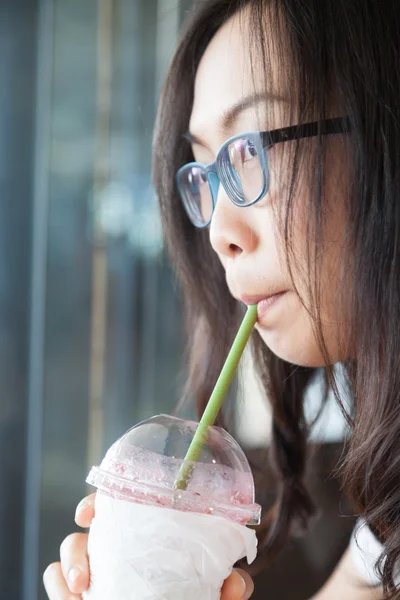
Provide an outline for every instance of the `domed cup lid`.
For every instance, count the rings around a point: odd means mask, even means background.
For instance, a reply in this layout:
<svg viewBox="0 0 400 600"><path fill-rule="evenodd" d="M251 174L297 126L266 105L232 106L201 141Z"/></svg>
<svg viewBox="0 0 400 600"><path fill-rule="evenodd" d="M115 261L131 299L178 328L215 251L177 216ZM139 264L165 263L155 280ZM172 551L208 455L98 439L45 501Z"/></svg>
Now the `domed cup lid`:
<svg viewBox="0 0 400 600"><path fill-rule="evenodd" d="M156 505L184 511L197 512L221 516L239 523L255 525L260 522L261 507L254 502L254 482L250 467L244 452L233 438L223 428L213 427L208 428L207 441L198 462L193 464L193 469L186 490L175 490L175 484L179 477L180 470L198 423L180 419L166 415L159 415L140 423L129 430L110 447L99 467L93 467L86 481L101 490L116 497L141 504Z"/></svg>

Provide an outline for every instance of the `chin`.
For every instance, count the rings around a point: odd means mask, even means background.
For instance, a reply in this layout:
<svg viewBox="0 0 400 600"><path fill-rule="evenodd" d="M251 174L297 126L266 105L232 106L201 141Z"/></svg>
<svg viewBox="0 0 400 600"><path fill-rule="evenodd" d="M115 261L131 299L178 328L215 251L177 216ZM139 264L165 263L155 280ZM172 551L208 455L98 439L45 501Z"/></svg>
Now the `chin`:
<svg viewBox="0 0 400 600"><path fill-rule="evenodd" d="M312 339L306 335L300 340L296 336L281 334L277 332L265 331L260 327L258 330L262 339L271 351L279 358L289 363L300 366L315 368L326 366L325 360L316 340L312 334Z"/></svg>

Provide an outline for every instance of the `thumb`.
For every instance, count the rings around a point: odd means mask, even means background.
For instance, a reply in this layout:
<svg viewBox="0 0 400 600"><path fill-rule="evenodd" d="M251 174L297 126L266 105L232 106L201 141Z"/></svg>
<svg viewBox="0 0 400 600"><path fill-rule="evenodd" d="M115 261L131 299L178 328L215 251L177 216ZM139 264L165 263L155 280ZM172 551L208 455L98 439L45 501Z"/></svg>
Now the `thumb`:
<svg viewBox="0 0 400 600"><path fill-rule="evenodd" d="M248 600L251 596L254 590L254 584L250 576L244 571L240 569L235 569L227 580L226 580L222 589L221 600Z"/></svg>

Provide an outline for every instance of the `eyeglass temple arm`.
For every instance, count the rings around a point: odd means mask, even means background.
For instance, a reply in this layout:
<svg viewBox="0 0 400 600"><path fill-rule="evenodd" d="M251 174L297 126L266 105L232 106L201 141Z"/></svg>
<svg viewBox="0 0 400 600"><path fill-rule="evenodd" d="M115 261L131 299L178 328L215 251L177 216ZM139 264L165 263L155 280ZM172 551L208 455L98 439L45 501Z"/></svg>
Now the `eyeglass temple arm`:
<svg viewBox="0 0 400 600"><path fill-rule="evenodd" d="M264 146L292 140L331 134L347 133L351 131L350 120L348 117L336 117L321 121L317 121L283 128L270 131L262 132L262 141Z"/></svg>

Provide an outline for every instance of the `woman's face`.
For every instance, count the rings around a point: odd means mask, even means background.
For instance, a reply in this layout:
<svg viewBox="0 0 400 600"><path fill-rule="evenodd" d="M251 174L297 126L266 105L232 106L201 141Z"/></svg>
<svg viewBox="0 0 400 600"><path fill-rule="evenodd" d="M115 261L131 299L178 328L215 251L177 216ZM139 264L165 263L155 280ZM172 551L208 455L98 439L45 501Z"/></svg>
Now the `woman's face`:
<svg viewBox="0 0 400 600"><path fill-rule="evenodd" d="M286 262L285 245L278 228L279 207L284 205L291 174L285 169L282 155L283 143L268 153L270 169L270 185L267 195L252 207L238 207L232 203L221 186L209 231L210 241L225 270L227 284L232 295L246 304L259 303L259 318L256 326L263 340L272 351L281 358L295 364L321 367L324 362L314 331L313 320L308 310L312 305L306 282L308 244L306 226L307 185L300 182L295 194L293 239L292 237L294 286ZM189 130L196 141L193 145L194 160L204 163L212 162L224 141L235 134L256 130L269 130L293 124L287 121L287 107L290 100L283 81L279 77L278 66L273 64L266 83L262 68L251 67L248 48L245 15L231 19L217 32L204 53L196 75L194 101ZM341 319L334 299L339 277L340 254L343 223L343 173L340 146L332 135L329 141L329 172L326 183L328 206L324 209L323 226L323 251L321 281L320 314L326 346L332 363L346 358L339 346L339 327ZM269 92L268 97L250 99L258 92L264 93L266 86Z"/></svg>

